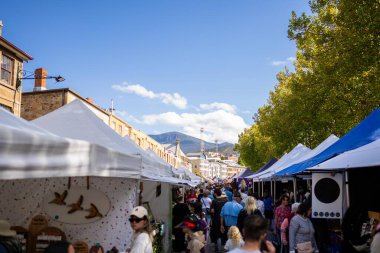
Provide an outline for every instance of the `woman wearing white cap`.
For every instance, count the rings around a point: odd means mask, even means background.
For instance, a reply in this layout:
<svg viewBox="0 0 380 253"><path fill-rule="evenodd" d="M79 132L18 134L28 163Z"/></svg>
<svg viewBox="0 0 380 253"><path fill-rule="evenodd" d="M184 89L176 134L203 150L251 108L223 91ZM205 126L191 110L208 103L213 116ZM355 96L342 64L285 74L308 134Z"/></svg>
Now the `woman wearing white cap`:
<svg viewBox="0 0 380 253"><path fill-rule="evenodd" d="M134 231L133 239L131 249L126 252L133 253L153 253L152 243L153 239L152 230L149 222L147 210L143 206L138 206L133 208L131 215L129 219L131 226Z"/></svg>

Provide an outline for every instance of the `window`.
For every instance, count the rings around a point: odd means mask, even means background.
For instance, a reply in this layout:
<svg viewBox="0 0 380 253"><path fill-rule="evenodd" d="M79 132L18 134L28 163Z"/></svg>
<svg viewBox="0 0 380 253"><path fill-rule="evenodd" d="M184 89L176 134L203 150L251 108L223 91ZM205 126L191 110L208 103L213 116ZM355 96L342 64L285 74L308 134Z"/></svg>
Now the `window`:
<svg viewBox="0 0 380 253"><path fill-rule="evenodd" d="M2 81L6 82L8 85L12 85L13 67L13 60L5 55L2 55L1 68L1 77L0 75L1 81Z"/></svg>

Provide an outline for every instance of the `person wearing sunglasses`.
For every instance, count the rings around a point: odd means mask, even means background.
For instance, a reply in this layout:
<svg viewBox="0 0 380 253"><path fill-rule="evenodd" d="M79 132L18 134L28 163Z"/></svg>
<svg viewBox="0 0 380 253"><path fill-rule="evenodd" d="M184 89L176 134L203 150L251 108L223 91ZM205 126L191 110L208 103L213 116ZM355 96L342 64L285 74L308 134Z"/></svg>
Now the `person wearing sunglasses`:
<svg viewBox="0 0 380 253"><path fill-rule="evenodd" d="M148 217L148 212L143 206L138 206L133 208L130 216L129 221L134 232L132 243L131 247L129 251L127 250L128 253L153 253L153 249L152 244L153 238L152 229Z"/></svg>

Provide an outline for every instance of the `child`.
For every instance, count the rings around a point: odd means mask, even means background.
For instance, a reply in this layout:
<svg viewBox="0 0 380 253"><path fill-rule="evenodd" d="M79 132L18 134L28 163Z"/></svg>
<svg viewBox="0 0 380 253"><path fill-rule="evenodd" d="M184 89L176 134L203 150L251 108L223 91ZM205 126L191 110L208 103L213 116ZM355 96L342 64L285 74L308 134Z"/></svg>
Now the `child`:
<svg viewBox="0 0 380 253"><path fill-rule="evenodd" d="M234 249L242 247L244 244L244 240L243 242L242 237L238 227L234 226L231 226L228 232L228 239L225 245L225 250L230 251Z"/></svg>
<svg viewBox="0 0 380 253"><path fill-rule="evenodd" d="M177 226L178 228L182 228L183 232L187 235L188 241L187 245L187 249L189 253L204 253L206 244L205 237L202 230L200 230L197 217L192 216L187 216L182 223Z"/></svg>
<svg viewBox="0 0 380 253"><path fill-rule="evenodd" d="M206 217L206 215L203 211L201 214L201 219L199 221L199 225L203 232L205 236L205 240L207 241L209 227Z"/></svg>

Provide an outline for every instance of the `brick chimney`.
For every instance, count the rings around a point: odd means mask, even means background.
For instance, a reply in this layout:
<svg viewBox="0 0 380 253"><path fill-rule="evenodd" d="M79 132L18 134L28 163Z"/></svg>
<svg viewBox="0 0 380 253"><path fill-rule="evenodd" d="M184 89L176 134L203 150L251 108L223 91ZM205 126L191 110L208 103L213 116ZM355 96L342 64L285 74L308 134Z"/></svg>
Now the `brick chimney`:
<svg viewBox="0 0 380 253"><path fill-rule="evenodd" d="M46 86L46 79L45 79L47 76L47 70L43 68L39 68L35 70L35 85L33 91L42 91L47 89Z"/></svg>

